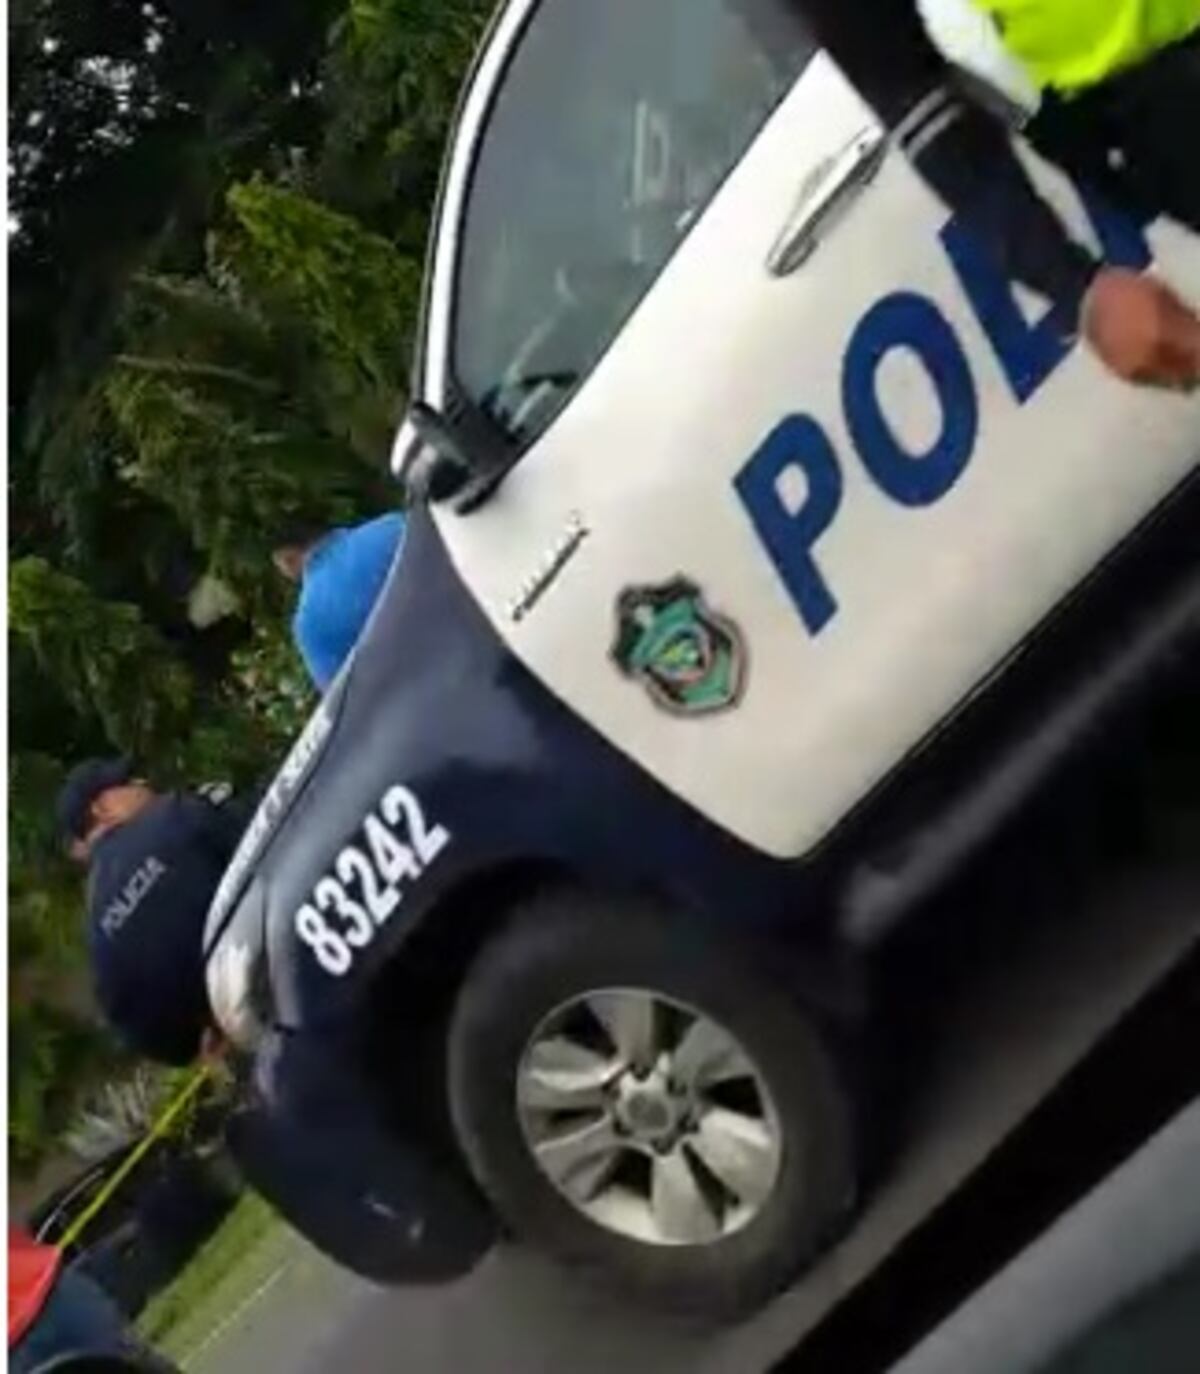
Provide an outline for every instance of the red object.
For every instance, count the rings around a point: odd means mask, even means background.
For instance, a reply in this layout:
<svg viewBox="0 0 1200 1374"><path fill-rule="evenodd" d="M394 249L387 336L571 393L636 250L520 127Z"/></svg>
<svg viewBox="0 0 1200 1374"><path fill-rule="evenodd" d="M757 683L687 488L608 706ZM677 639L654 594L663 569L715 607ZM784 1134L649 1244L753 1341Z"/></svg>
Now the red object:
<svg viewBox="0 0 1200 1374"><path fill-rule="evenodd" d="M37 1319L53 1287L62 1263L62 1254L58 1247L37 1242L27 1230L10 1224L8 1242L8 1345L11 1349Z"/></svg>

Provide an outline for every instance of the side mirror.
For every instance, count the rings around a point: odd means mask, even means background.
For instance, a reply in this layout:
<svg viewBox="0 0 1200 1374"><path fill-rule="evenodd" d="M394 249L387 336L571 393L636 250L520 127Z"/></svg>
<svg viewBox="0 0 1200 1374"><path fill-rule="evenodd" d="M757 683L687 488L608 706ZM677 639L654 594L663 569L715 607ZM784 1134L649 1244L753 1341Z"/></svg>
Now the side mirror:
<svg viewBox="0 0 1200 1374"><path fill-rule="evenodd" d="M394 447L393 468L411 499L435 502L458 497L456 509L463 514L479 506L497 485L512 464L508 452L478 417L468 414L451 419L423 401L413 401Z"/></svg>
<svg viewBox="0 0 1200 1374"><path fill-rule="evenodd" d="M394 469L410 501L439 501L451 497L465 485L471 476L470 464L457 435L443 416L423 402L413 402L409 409L394 449Z"/></svg>

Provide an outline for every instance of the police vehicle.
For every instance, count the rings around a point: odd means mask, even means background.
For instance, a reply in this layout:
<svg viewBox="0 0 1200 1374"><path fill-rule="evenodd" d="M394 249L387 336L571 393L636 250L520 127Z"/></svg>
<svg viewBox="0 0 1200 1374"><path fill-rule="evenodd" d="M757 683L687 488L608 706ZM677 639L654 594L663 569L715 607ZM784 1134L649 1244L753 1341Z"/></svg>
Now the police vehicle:
<svg viewBox="0 0 1200 1374"><path fill-rule="evenodd" d="M281 1199L294 1221L343 1261L377 1277L433 1277L465 1268L496 1225L662 1299L718 1309L755 1303L790 1279L843 1225L861 1189L860 1095L850 1068L865 952L944 883L1065 760L1196 641L1200 611L1194 531L1200 406L1118 384L1052 326L1044 305L1013 286L922 185L851 85L780 0L508 0L491 25L457 116L437 208L410 409L394 453L412 511L403 551L360 644L271 787L214 903L207 934L211 999L231 1036L257 1052L337 1044L340 1105L298 1132L262 1107L252 1156L268 1196L302 1148L319 1182ZM1049 168L1036 173L1072 225L1112 261L1155 268L1200 298L1200 248L1179 229L1133 224ZM383 1157L406 1163L407 1198L372 1180ZM371 1107L378 1134L334 1127L351 1103Z"/></svg>

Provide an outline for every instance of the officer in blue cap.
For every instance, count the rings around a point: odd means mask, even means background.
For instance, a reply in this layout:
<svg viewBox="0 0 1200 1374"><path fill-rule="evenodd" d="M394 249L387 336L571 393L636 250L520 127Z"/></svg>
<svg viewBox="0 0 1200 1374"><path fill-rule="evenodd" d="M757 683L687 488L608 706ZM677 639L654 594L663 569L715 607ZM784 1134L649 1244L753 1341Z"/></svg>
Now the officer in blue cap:
<svg viewBox="0 0 1200 1374"><path fill-rule="evenodd" d="M88 866L88 944L97 1000L107 1019L132 1049L164 1063L184 1064L196 1056L212 1023L205 991L202 942L209 904L248 819L246 806L205 794L160 794L139 777L126 759L92 759L73 769L58 798L57 818L74 857Z"/></svg>

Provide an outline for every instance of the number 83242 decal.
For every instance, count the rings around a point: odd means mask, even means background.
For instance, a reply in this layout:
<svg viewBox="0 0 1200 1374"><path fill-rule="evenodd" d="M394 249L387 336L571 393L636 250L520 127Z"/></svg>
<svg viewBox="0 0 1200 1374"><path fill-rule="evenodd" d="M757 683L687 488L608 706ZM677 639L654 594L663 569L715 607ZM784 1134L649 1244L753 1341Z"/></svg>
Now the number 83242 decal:
<svg viewBox="0 0 1200 1374"><path fill-rule="evenodd" d="M378 930L390 919L402 901L405 884L416 880L452 840L444 826L428 823L419 801L407 787L396 785L389 789L377 807L365 817L356 842L341 849L330 870L315 883L309 900L297 910L294 919L296 934L311 950L320 967L334 978L344 976L353 966L357 953L371 944Z"/></svg>

